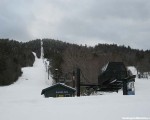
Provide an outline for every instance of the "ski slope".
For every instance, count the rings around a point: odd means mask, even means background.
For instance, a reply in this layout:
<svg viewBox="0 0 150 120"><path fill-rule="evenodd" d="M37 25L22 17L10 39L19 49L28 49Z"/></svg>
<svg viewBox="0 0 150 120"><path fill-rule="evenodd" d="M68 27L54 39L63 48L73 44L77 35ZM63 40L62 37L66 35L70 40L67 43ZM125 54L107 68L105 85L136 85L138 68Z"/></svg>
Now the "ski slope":
<svg viewBox="0 0 150 120"><path fill-rule="evenodd" d="M4 98L6 100L10 100L29 99L34 98L41 97L39 93L42 91L40 90L46 87L51 86L52 79L51 77L49 81L48 79L48 75L45 69L45 67L42 59L38 59L34 53L35 57L35 61L33 67L26 67L22 68L22 72L23 72L22 76L20 77L18 81L13 84L9 86L4 87L0 87L0 98Z"/></svg>
<svg viewBox="0 0 150 120"><path fill-rule="evenodd" d="M83 97L63 98L44 98L41 94L42 89L52 85L52 78L47 79L47 74L44 63L42 58L39 59L36 57L33 67L26 67L22 69L23 74L16 83L12 85L4 87L0 87L0 120L113 120L132 119L130 118L139 119L150 119L150 79L136 79L135 86L135 94L137 95L131 96L123 96L121 90L117 93L105 93L102 95L96 95Z"/></svg>

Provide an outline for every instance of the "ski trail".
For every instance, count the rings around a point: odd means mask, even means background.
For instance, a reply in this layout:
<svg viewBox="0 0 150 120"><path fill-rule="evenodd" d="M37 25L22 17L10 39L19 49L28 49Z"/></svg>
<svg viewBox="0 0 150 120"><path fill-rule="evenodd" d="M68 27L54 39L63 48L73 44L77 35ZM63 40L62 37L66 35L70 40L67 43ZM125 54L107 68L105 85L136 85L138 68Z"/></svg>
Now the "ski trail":
<svg viewBox="0 0 150 120"><path fill-rule="evenodd" d="M51 75L48 80L48 72L47 74L45 66L43 62L43 58L38 59L35 53L33 53L35 57L35 63L34 61L33 67L26 67L22 68L22 72L23 72L22 76L20 77L19 78L14 84L4 87L0 88L2 89L0 92L1 97L4 97L4 100L8 100L25 99L35 98L35 99L43 97L41 94L42 89L43 89L52 85L52 80ZM42 46L41 49L43 49ZM41 50L42 52L44 51L42 50ZM11 92L11 96L10 94ZM3 94L4 93L6 94Z"/></svg>

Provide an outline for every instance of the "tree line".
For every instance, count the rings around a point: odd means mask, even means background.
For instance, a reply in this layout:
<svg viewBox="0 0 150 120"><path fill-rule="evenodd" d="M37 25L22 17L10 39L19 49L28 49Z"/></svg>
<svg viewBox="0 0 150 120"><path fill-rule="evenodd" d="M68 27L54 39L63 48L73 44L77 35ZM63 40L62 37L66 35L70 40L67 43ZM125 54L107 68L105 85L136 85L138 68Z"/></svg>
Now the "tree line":
<svg viewBox="0 0 150 120"><path fill-rule="evenodd" d="M140 73L150 71L150 50L143 51L143 50L136 49L132 49L130 46L126 47L123 45L124 46L119 46L115 44L99 44L93 47L91 47L80 45L72 44L52 39L43 39L44 55L44 57L50 60L51 65L50 66L51 72L55 77L55 71L56 67L59 71L59 75L60 77L62 76L66 78L67 79L72 79L70 73L72 73L77 67L81 69L82 73L81 76L81 80L82 82L91 83L97 83L98 79L98 75L100 74L101 70L102 67L110 61L121 62L125 62L123 63L127 66L135 66Z"/></svg>
<svg viewBox="0 0 150 120"><path fill-rule="evenodd" d="M49 39L42 39L43 43L44 54L44 58L47 58L50 62L50 70L52 75L55 80L56 78L56 71L54 70L58 69L58 73L57 73L59 78L65 78L66 80L70 80L72 79L73 71L77 70L76 69L76 68L80 68L82 73L81 74L81 80L82 82L91 83L97 83L98 79L98 75L99 75L102 67L110 61L116 61L123 62L127 66L135 66L138 70L140 72L149 72L150 70L150 50L145 50L147 51L136 49L132 49L129 45L128 47L124 46L119 46L115 44L99 44L93 47L89 47L85 45L80 45L63 42L59 40ZM34 51L39 59L41 55L41 40L39 39L30 41L25 43L7 39L0 39L0 85L8 85L14 83L22 73L21 69L22 67L31 66L33 65L35 59L33 53ZM67 84L72 85L72 82Z"/></svg>
<svg viewBox="0 0 150 120"><path fill-rule="evenodd" d="M38 56L40 56L40 52L39 51L40 47L39 40L37 40L26 43L19 42L14 40L4 39L0 39L0 86L9 85L15 82L22 73L21 68L24 67L29 66L33 66L33 65L35 58L32 52L32 51L36 52Z"/></svg>

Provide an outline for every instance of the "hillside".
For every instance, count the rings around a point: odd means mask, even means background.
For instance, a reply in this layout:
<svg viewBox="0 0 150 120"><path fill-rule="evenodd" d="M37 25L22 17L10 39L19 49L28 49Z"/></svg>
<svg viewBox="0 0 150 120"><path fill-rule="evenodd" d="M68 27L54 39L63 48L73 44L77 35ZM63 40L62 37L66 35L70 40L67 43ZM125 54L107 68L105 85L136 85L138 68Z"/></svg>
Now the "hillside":
<svg viewBox="0 0 150 120"><path fill-rule="evenodd" d="M149 50L143 51L144 50L133 49L128 46L128 47L123 46L119 46L115 44L99 44L93 47L91 47L80 45L68 43L62 41L51 39L42 39L43 43L44 54L44 58L47 58L50 62L50 68L52 75L53 79L55 79L55 69L58 69L58 77L60 78L64 78L67 80L71 80L72 74L78 66L80 68L82 72L81 81L84 82L93 83L97 83L98 76L100 73L101 69L104 65L110 61L119 61L124 62L126 66L135 66L139 73L143 74L143 72L149 72L150 70L150 52ZM18 78L22 73L21 68L24 67L29 66L33 66L34 58L32 52L35 52L38 58L40 58L41 54L41 41L40 39L34 40L24 43L15 41L15 40L4 39L0 39L0 86L9 85L16 81ZM67 83L68 85L72 85L71 83Z"/></svg>
<svg viewBox="0 0 150 120"><path fill-rule="evenodd" d="M143 72L149 72L150 70L150 52L149 50L143 51L144 50L133 49L128 46L128 47L123 46L119 46L115 44L99 44L93 47L91 47L73 44L68 43L57 40L51 39L43 39L44 55L44 57L50 60L51 66L51 72L53 76L55 75L55 71L56 67L59 71L59 77L65 77L67 80L72 79L70 73L74 73L72 72L75 71L77 67L81 69L82 73L81 80L83 82L93 83L97 83L98 76L101 72L101 68L106 64L111 61L119 62L123 62L126 66L135 66L139 73L143 75ZM66 83L70 85L72 84L68 83Z"/></svg>
<svg viewBox="0 0 150 120"><path fill-rule="evenodd" d="M33 67L26 67L22 68L23 73L19 80L10 86L0 87L0 117L1 120L24 120L28 119L29 120L57 120L61 119L70 120L89 120L93 119L112 120L119 120L124 119L128 117L132 118L139 117L144 117L149 119L150 117L149 110L150 112L150 97L149 93L150 89L150 79L136 79L135 86L136 91L134 96L122 96L122 90L119 91L119 93L100 93L104 95L96 95L85 97L61 98L44 98L41 94L42 89L46 88L52 84L52 77L47 81L47 73L45 69L42 58L38 59L35 55L35 61Z"/></svg>
<svg viewBox="0 0 150 120"><path fill-rule="evenodd" d="M13 40L4 39L0 39L0 86L9 85L16 81L18 78L22 73L21 68L24 67L29 66L33 66L34 60L35 60L34 55L33 55L31 50L24 46L24 44Z"/></svg>

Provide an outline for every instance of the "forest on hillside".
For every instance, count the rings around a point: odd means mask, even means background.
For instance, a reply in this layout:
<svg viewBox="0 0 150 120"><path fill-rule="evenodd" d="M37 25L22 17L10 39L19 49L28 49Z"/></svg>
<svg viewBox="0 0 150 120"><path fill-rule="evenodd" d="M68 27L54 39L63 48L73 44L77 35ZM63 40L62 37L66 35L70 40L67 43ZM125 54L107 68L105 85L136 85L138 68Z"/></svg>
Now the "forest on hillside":
<svg viewBox="0 0 150 120"><path fill-rule="evenodd" d="M36 52L39 57L40 55L39 51L38 49L37 51L37 46L39 50L40 49L40 42L39 40L31 41L27 43L24 43L13 40L5 39L0 39L0 86L9 85L15 82L22 73L21 68L24 67L29 66L33 66L33 65L35 58L32 52L32 51Z"/></svg>
<svg viewBox="0 0 150 120"><path fill-rule="evenodd" d="M51 39L43 39L44 55L45 58L49 59L51 64L50 69L55 79L55 69L58 69L59 78L63 77L67 80L71 80L72 78L73 71L75 71L77 67L81 69L81 80L82 82L91 83L97 83L99 73L101 72L101 68L106 64L111 61L119 62L123 62L127 66L135 66L140 73L146 72L150 72L150 52L149 50L143 51L144 50L133 49L128 46L128 47L123 46L119 46L115 44L110 44L112 45L106 44L99 44L93 47L82 46L82 45L71 44L57 40Z"/></svg>
<svg viewBox="0 0 150 120"><path fill-rule="evenodd" d="M44 58L47 58L50 62L50 70L53 77L56 81L56 71L54 70L58 69L57 74L57 78L64 79L67 81L71 81L72 80L72 76L76 70L76 68L80 68L81 70L81 80L82 82L91 83L97 83L99 73L101 72L101 68L106 64L111 61L122 62L127 66L135 66L140 73L146 72L150 72L150 50L142 51L144 50L133 49L128 46L128 47L123 46L119 46L115 44L99 44L93 47L91 47L63 42L58 40L50 39L42 39L43 43L44 54ZM41 40L39 39L30 41L25 43L7 39L0 39L0 85L9 85L15 82L22 73L21 69L22 67L31 66L33 65L35 59L33 53L34 51L39 59L41 55ZM72 82L68 82L67 84L72 86Z"/></svg>

